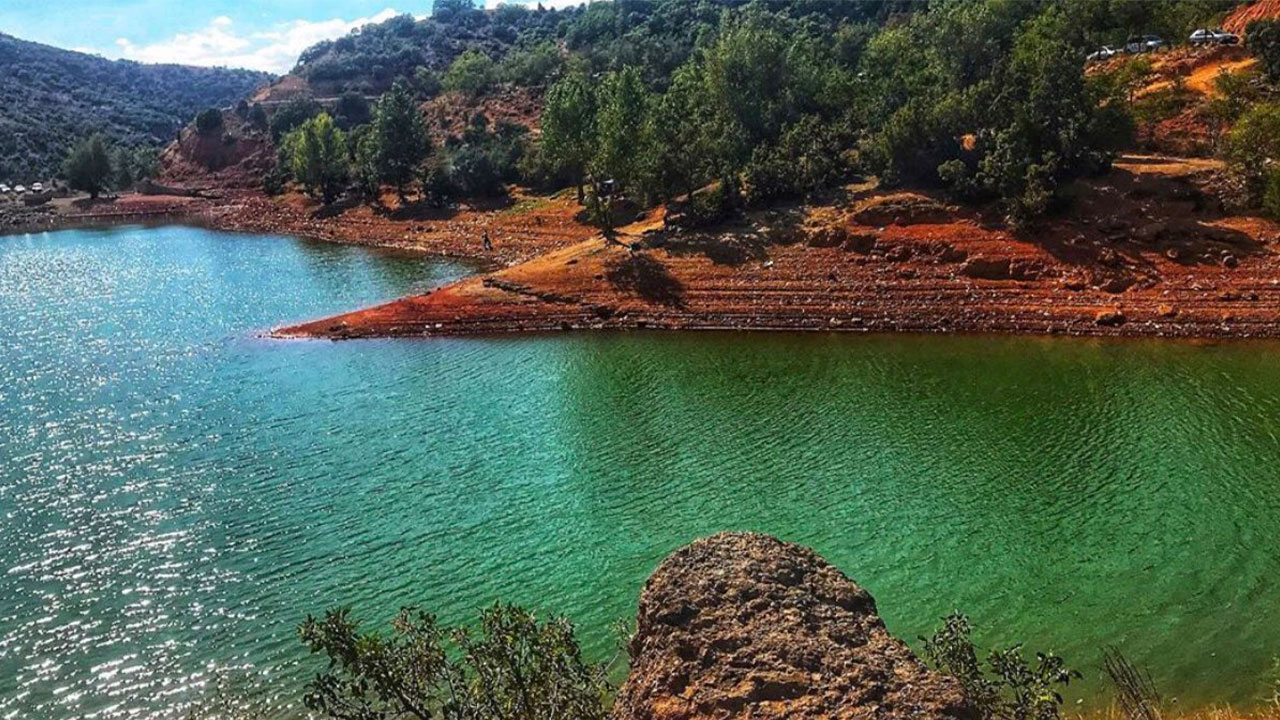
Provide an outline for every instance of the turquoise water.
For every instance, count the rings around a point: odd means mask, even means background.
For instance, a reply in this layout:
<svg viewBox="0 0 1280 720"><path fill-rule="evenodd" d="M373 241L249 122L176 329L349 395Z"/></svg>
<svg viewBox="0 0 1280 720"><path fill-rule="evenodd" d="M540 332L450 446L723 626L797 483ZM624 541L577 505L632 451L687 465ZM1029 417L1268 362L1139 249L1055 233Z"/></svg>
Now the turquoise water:
<svg viewBox="0 0 1280 720"><path fill-rule="evenodd" d="M261 330L422 289L469 272L457 264L274 237L235 236L188 228L127 229L0 237L0 718L175 717L210 678L234 673L278 715L297 713L298 687L317 667L296 641L295 626L308 613L346 602L373 621L415 602L461 622L498 597L569 615L595 658L611 651L610 622L631 614L643 580L664 554L693 538L723 529L759 529L814 547L872 591L892 630L913 639L955 607L970 614L985 645L1020 641L1064 654L1087 675L1075 697L1098 698L1098 647L1116 644L1184 705L1259 700L1280 647L1280 345L827 335L617 334L345 343L268 341Z"/></svg>

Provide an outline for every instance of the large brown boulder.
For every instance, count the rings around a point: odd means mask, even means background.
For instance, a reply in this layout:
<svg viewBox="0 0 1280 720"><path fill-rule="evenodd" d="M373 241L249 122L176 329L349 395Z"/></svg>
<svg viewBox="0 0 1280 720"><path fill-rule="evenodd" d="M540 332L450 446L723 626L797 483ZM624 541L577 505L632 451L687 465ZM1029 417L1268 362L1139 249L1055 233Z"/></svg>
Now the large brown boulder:
<svg viewBox="0 0 1280 720"><path fill-rule="evenodd" d="M695 542L671 554L648 580L639 603L637 630L631 642L632 671L620 691L613 713L615 720L681 720L733 718L911 719L974 718L976 714L956 681L928 670L903 643L889 634L868 593L812 551L762 534L725 533Z"/></svg>

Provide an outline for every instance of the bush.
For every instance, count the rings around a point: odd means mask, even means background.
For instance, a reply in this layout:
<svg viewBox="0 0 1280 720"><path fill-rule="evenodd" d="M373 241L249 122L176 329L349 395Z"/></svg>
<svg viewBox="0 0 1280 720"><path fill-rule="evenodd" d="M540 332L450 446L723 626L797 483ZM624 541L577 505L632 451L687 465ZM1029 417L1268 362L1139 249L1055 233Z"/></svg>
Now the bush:
<svg viewBox="0 0 1280 720"><path fill-rule="evenodd" d="M1274 164L1280 157L1280 104L1258 104L1243 115L1225 141L1224 154L1230 172L1243 190L1242 205L1253 205L1262 202L1272 180Z"/></svg>
<svg viewBox="0 0 1280 720"><path fill-rule="evenodd" d="M1061 658L1051 653L1036 653L1035 665L1029 665L1023 657L1021 645L990 652L984 667L971 638L972 628L964 614L954 613L944 619L944 625L930 638L922 638L925 656L938 671L951 675L959 681L984 720L1059 720L1063 698L1056 688L1069 686L1070 681L1081 677L1079 672L1068 669Z"/></svg>
<svg viewBox="0 0 1280 720"><path fill-rule="evenodd" d="M1248 24L1245 35L1245 41L1248 46L1259 58L1265 73L1272 82L1280 82L1280 19L1256 20Z"/></svg>
<svg viewBox="0 0 1280 720"><path fill-rule="evenodd" d="M392 634L364 633L346 609L332 610L320 620L309 616L300 628L300 637L312 652L326 656L327 666L308 686L303 702L309 710L336 718L467 718L475 720L508 720L512 718L560 718L564 720L604 720L610 687L606 679L607 667L584 662L570 622L556 617L543 621L516 606L497 604L482 614L478 630L441 626L433 616L413 608L403 609L392 622Z"/></svg>
<svg viewBox="0 0 1280 720"><path fill-rule="evenodd" d="M833 129L815 116L807 116L786 130L778 144L757 147L745 171L746 195L747 202L756 204L779 198L807 195L831 184L841 176L843 170L840 152L840 142Z"/></svg>
<svg viewBox="0 0 1280 720"><path fill-rule="evenodd" d="M198 114L195 122L197 131L202 135L210 135L221 130L223 126L223 117L221 111L215 108L209 108Z"/></svg>
<svg viewBox="0 0 1280 720"><path fill-rule="evenodd" d="M563 66L564 60L558 47L553 42L545 42L529 48L512 50L503 59L500 68L501 77L504 81L524 86L541 86L551 80Z"/></svg>
<svg viewBox="0 0 1280 720"><path fill-rule="evenodd" d="M283 136L300 126L308 120L320 114L323 110L319 104L311 98L303 97L298 97L277 108L270 120L269 126L274 141L279 142Z"/></svg>
<svg viewBox="0 0 1280 720"><path fill-rule="evenodd" d="M478 50L468 50L457 57L446 72L442 80L442 87L447 91L457 91L472 95L478 95L488 90L496 82L497 72L494 62L485 54Z"/></svg>

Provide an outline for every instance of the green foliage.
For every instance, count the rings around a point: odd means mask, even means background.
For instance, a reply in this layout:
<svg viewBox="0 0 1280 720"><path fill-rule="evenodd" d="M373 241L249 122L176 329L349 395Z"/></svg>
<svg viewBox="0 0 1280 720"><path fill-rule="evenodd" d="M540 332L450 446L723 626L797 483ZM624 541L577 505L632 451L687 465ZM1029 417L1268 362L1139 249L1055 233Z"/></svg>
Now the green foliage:
<svg viewBox="0 0 1280 720"><path fill-rule="evenodd" d="M324 204L330 204L341 194L348 181L348 160L347 139L332 117L326 113L321 114L306 121L299 127L287 135L282 146L292 177L302 185L311 196L321 198Z"/></svg>
<svg viewBox="0 0 1280 720"><path fill-rule="evenodd" d="M157 176L159 170L158 153L154 148L148 147L127 148L122 146L117 148L112 157L112 163L114 174L112 184L116 190L125 190L131 188L136 182Z"/></svg>
<svg viewBox="0 0 1280 720"><path fill-rule="evenodd" d="M451 138L441 149L424 183L430 196L437 202L446 196L496 196L505 192L505 183L519 180L527 130L524 126L501 122L493 132L489 132L489 120L478 113L461 138Z"/></svg>
<svg viewBox="0 0 1280 720"><path fill-rule="evenodd" d="M914 16L905 26L884 30L870 43L862 59L863 85L860 99L871 134L864 148L871 167L889 181L948 185L959 195L975 200L999 199L1011 220L1019 222L1049 210L1063 182L1106 166L1109 159L1100 135L1113 134L1115 124L1099 117L1097 96L1085 82L1079 48L1066 39L1072 34L1068 13L1060 6L998 0L970 3L947 3L930 12Z"/></svg>
<svg viewBox="0 0 1280 720"><path fill-rule="evenodd" d="M589 78L579 69L575 69L551 87L547 94L541 122L542 132L541 151L549 167L555 172L569 177L578 188L580 200L583 195L582 188L590 160L594 152L596 100Z"/></svg>
<svg viewBox="0 0 1280 720"><path fill-rule="evenodd" d="M641 188L645 160L637 148L637 140L643 136L649 104L648 94L637 69L628 68L621 71L611 73L603 79L597 97L595 155L592 166L594 176L603 179L612 179L624 191Z"/></svg>
<svg viewBox="0 0 1280 720"><path fill-rule="evenodd" d="M708 181L712 166L710 139L704 130L709 126L711 109L706 101L701 66L691 63L677 69L666 92L652 100L643 135L646 187L647 196L659 200L668 200L680 194L688 194Z"/></svg>
<svg viewBox="0 0 1280 720"><path fill-rule="evenodd" d="M250 126L257 130L265 130L268 128L269 120L266 112L261 103L254 103L250 109L246 119Z"/></svg>
<svg viewBox="0 0 1280 720"><path fill-rule="evenodd" d="M335 718L416 718L420 720L510 720L514 718L561 718L565 720L602 720L607 716L605 700L610 690L603 667L584 662L570 622L554 617L543 622L516 606L497 604L484 613L477 629L442 627L432 615L406 607L393 619L391 635L364 632L346 609L331 610L321 619L310 617L300 627L300 637L313 653L325 655L329 664L309 685L303 701L309 710Z"/></svg>
<svg viewBox="0 0 1280 720"><path fill-rule="evenodd" d="M967 617L958 612L944 618L944 625L930 638L922 638L925 656L936 669L957 678L984 720L1056 720L1060 718L1063 699L1057 688L1068 686L1071 680L1081 677L1080 673L1067 668L1061 658L1051 653L1036 653L1034 666L1023 657L1021 645L991 652L984 663L979 660L977 651L972 641L972 628Z"/></svg>
<svg viewBox="0 0 1280 720"><path fill-rule="evenodd" d="M840 140L834 130L815 116L806 116L784 131L778 143L757 146L744 173L747 202L758 204L779 198L809 194L829 185L839 178L845 169L841 160Z"/></svg>
<svg viewBox="0 0 1280 720"><path fill-rule="evenodd" d="M418 97L422 99L430 99L436 96L440 93L442 86L442 82L439 74L426 67L420 67L416 69L413 78L413 87L416 92Z"/></svg>
<svg viewBox="0 0 1280 720"><path fill-rule="evenodd" d="M71 189L89 193L92 198L96 199L102 191L109 187L113 178L113 168L107 141L102 134L94 134L75 146L65 161L63 172Z"/></svg>
<svg viewBox="0 0 1280 720"><path fill-rule="evenodd" d="M1245 39L1246 43L1259 59L1266 75L1273 82L1280 82L1280 19L1255 20L1247 26Z"/></svg>
<svg viewBox="0 0 1280 720"><path fill-rule="evenodd" d="M431 151L431 144L425 121L407 84L398 82L391 90L380 98L373 112L372 135L376 150L376 163L381 181L393 185L403 200L409 184L414 180Z"/></svg>
<svg viewBox="0 0 1280 720"><path fill-rule="evenodd" d="M336 101L334 115L335 119L343 129L348 131L354 127L368 123L371 118L371 108L365 97L360 93L353 91L346 91Z"/></svg>
<svg viewBox="0 0 1280 720"><path fill-rule="evenodd" d="M523 86L540 86L545 84L557 74L564 67L564 58L559 48L554 42L545 41L528 48L515 48L507 54L500 64L499 73L504 81Z"/></svg>
<svg viewBox="0 0 1280 720"><path fill-rule="evenodd" d="M468 50L457 57L449 67L442 79L442 88L447 91L461 92L473 96L482 94L491 88L497 80L497 67L493 60L483 52L478 50Z"/></svg>
<svg viewBox="0 0 1280 720"><path fill-rule="evenodd" d="M1255 105L1242 116L1226 139L1223 153L1230 171L1244 190L1246 197L1240 200L1245 204L1256 204L1272 193L1272 186L1277 182L1273 168L1280 157L1280 104L1267 103Z"/></svg>
<svg viewBox="0 0 1280 720"><path fill-rule="evenodd" d="M0 182L27 184L54 176L77 141L100 131L108 142L130 147L159 147L171 141L203 108L229 106L265 81L269 75L250 71L186 67L173 65L146 65L125 61L115 61L27 42L0 33L0 166Z"/></svg>
<svg viewBox="0 0 1280 720"><path fill-rule="evenodd" d="M273 140L277 142L287 134L301 125L308 120L317 116L323 111L322 107L313 99L306 97L297 97L278 107L272 115L270 120L269 127Z"/></svg>
<svg viewBox="0 0 1280 720"><path fill-rule="evenodd" d="M221 111L215 108L209 108L202 111L196 116L195 125L198 132L202 135L210 135L220 131L223 127L223 119Z"/></svg>

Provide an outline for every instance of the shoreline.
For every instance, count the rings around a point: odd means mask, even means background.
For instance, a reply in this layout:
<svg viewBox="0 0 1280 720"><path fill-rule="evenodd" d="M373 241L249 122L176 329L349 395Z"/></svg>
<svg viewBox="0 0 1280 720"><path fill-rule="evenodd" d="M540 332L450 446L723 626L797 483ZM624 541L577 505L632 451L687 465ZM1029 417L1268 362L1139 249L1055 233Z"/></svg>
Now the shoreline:
<svg viewBox="0 0 1280 720"><path fill-rule="evenodd" d="M314 241L407 251L475 263L479 273L430 292L338 315L273 328L262 334L272 338L357 339L629 330L969 334L1222 340L1280 339L1280 225L1262 218L1229 214L1203 189L1204 178L1216 168L1210 161L1131 156L1121 160L1111 175L1084 187L1072 212L1017 234L973 209L947 205L945 199L919 193L882 191L869 184L851 186L828 205L786 205L750 212L742 220L701 231L664 232L661 207L618 229L622 242L609 242L580 219L581 210L567 193L547 195L514 194L510 199L444 208L399 207L388 197L379 208L352 202L324 209L298 194L272 198L251 190L224 190L201 198L131 195L78 212L47 212L39 223L0 229L5 234L130 224L184 224L228 232L287 235ZM493 238L493 251L486 252L480 239Z"/></svg>

